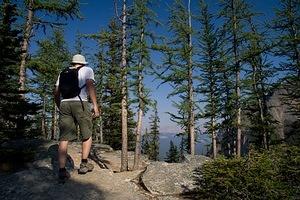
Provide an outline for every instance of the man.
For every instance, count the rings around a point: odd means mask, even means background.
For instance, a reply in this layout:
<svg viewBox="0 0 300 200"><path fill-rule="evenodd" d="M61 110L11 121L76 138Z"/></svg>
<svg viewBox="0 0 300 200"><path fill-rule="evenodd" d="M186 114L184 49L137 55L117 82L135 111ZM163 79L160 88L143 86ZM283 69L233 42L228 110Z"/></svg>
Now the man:
<svg viewBox="0 0 300 200"><path fill-rule="evenodd" d="M63 180L69 178L70 176L65 167L67 153L68 141L73 140L77 138L76 131L76 124L78 124L82 135L82 158L79 170L78 171L79 174L85 174L93 170L93 166L87 159L90 152L92 141L92 119L100 116L96 98L96 92L94 84L94 73L92 69L86 66L88 64L86 61L84 56L78 54L73 56L72 62L70 67L61 72L57 80L54 94L55 96L55 102L59 110L60 116L59 120L60 136L59 140L60 140L58 152L59 166L59 179ZM77 94L72 96L65 94L74 89L74 87L78 89ZM89 94L93 107L93 113L91 112L88 101L88 96ZM70 74L74 73L76 77L72 81ZM66 89L66 86L71 83L72 85L71 89Z"/></svg>

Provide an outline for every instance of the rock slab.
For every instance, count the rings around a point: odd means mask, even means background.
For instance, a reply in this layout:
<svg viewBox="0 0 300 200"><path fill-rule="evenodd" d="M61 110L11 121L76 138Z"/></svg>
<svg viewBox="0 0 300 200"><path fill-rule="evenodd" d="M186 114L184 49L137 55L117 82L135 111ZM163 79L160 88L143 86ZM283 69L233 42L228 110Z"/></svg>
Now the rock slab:
<svg viewBox="0 0 300 200"><path fill-rule="evenodd" d="M182 163L174 163L158 162L154 162L149 165L144 173L141 178L141 182L143 185L150 193L158 195L174 195L187 193L191 192L194 188L193 179L193 171L207 161L210 160L208 157L198 155L193 158L189 156L185 156L185 161Z"/></svg>

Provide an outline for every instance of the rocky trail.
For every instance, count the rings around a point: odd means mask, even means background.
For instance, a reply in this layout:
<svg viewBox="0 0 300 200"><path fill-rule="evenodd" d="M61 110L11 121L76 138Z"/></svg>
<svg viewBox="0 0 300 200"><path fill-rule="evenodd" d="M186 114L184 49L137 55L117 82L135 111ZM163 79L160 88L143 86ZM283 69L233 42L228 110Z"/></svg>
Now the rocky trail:
<svg viewBox="0 0 300 200"><path fill-rule="evenodd" d="M153 166L147 159L142 158L140 170L123 172L119 172L120 164L120 151L113 151L109 146L103 145L96 145L92 148L90 160L95 166L94 170L84 175L80 175L76 172L80 164L81 146L79 143L71 143L68 150L67 168L71 173L71 178L64 183L59 182L57 176L57 144L53 142L37 142L35 148L36 154L33 162L27 163L26 168L14 173L0 173L0 197L4 200L22 199L27 200L43 199L48 200L53 199L58 200L62 199L66 200L71 199L86 199L91 200L95 199L112 200L150 200L154 199L161 200L170 200L191 199L192 195L181 195L186 187L176 183L176 181L187 181L181 178L177 180L171 180L168 174L175 174L171 171L166 171L166 167L167 163L161 162L154 162ZM133 164L133 153L129 151L129 169ZM164 176L153 170L161 168ZM166 192L160 191L158 187L166 187ZM166 182L171 182L171 186L165 186ZM5 145L10 146L13 144L2 144L2 149ZM180 165L179 170L187 167ZM28 148L32 148L33 144L28 144ZM25 143L21 148L27 148ZM147 166L151 169L146 171ZM175 186L176 184L180 187Z"/></svg>

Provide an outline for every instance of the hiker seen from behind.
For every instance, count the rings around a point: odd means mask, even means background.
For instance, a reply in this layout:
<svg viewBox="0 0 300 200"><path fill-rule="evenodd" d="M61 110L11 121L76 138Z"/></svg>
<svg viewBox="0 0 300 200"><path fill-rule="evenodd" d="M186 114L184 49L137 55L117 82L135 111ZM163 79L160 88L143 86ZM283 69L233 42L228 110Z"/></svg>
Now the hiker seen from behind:
<svg viewBox="0 0 300 200"><path fill-rule="evenodd" d="M75 54L72 59L71 66L63 70L60 74L55 85L55 89L54 94L55 98L55 102L59 110L59 127L60 131L58 155L59 165L59 180L65 180L71 177L65 167L67 154L68 142L77 139L77 133L76 128L78 124L82 138L82 158L79 170L78 171L79 174L85 174L93 170L93 165L88 162L88 156L90 152L92 141L92 132L93 128L92 121L93 118L99 117L100 113L97 102L96 94L94 74L92 68L88 67L85 57L79 54ZM91 110L88 100L88 96L90 97L93 109Z"/></svg>

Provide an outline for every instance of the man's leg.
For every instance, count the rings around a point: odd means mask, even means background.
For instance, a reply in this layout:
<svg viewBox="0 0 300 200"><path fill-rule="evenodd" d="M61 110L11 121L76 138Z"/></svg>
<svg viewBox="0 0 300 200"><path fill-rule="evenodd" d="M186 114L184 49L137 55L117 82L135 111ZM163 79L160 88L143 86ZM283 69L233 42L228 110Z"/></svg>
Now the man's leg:
<svg viewBox="0 0 300 200"><path fill-rule="evenodd" d="M59 145L58 154L59 167L60 169L65 168L66 163L67 153L68 141L60 141Z"/></svg>
<svg viewBox="0 0 300 200"><path fill-rule="evenodd" d="M60 140L58 151L59 170L59 175L58 173L59 178L61 181L65 181L66 179L70 178L70 174L67 171L65 167L66 163L67 153L68 141L66 140L62 140L61 142Z"/></svg>
<svg viewBox="0 0 300 200"><path fill-rule="evenodd" d="M92 141L92 137L91 137L87 139L82 142L82 160L86 160L87 159L90 152Z"/></svg>
<svg viewBox="0 0 300 200"><path fill-rule="evenodd" d="M89 139L83 140L82 145L82 158L79 170L78 171L79 174L87 174L85 173L90 172L92 171L94 167L93 164L89 163L88 162L88 156L90 152L92 141L92 137L87 138Z"/></svg>
<svg viewBox="0 0 300 200"><path fill-rule="evenodd" d="M91 115L91 112L89 108L88 102L77 102L77 106L75 106L73 112L77 121L79 125L81 134L83 139L82 144L82 158L79 170L78 169L79 174L84 174L93 170L93 165L90 163L88 163L88 157L91 149L92 141L92 135L93 127ZM84 106L84 110L83 108L82 106Z"/></svg>

